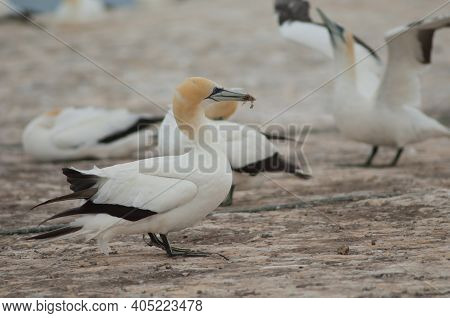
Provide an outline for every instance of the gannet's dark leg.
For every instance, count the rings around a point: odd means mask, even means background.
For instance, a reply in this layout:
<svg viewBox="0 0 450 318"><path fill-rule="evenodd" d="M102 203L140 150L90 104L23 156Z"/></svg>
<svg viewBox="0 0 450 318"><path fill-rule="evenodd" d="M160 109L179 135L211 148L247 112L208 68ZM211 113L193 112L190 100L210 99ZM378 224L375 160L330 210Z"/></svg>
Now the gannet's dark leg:
<svg viewBox="0 0 450 318"><path fill-rule="evenodd" d="M396 155L394 159L391 163L391 164L389 165L393 167L396 166L404 150L403 146L402 148L399 148Z"/></svg>
<svg viewBox="0 0 450 318"><path fill-rule="evenodd" d="M231 206L233 203L233 197L235 186L236 185L232 185L228 194L224 201L222 202L220 206L224 207Z"/></svg>
<svg viewBox="0 0 450 318"><path fill-rule="evenodd" d="M374 147L373 145L372 151L367 160L365 164L363 165L366 166L367 166L367 167L372 165L373 160L375 157L378 151L379 147L376 145Z"/></svg>
<svg viewBox="0 0 450 318"><path fill-rule="evenodd" d="M144 241L147 245L152 246L165 250L165 246L163 242L157 237L158 236L152 233L148 233L150 240L151 241L146 241L145 236L144 234L143 237Z"/></svg>
<svg viewBox="0 0 450 318"><path fill-rule="evenodd" d="M168 256L171 257L181 256L186 257L206 257L216 255L220 256L226 260L228 260L228 258L218 253L211 253L196 251L185 249L173 247L170 244L166 235L162 234L160 234L161 240L165 247L165 250Z"/></svg>
<svg viewBox="0 0 450 318"><path fill-rule="evenodd" d="M345 167L373 167L375 168L372 164L373 161L378 152L380 146L374 145L370 154L368 158L365 163L361 164L338 164L338 166Z"/></svg>

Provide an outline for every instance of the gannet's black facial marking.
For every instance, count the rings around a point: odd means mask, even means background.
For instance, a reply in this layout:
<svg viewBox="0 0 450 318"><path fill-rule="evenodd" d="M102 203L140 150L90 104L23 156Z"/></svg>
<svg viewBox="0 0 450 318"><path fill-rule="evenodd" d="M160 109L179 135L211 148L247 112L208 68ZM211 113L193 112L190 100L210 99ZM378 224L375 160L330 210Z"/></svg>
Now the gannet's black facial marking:
<svg viewBox="0 0 450 318"><path fill-rule="evenodd" d="M226 90L223 89L218 87L214 87L214 88L211 94L206 98L204 99L210 99L216 101L218 100L214 99L214 95L216 95Z"/></svg>

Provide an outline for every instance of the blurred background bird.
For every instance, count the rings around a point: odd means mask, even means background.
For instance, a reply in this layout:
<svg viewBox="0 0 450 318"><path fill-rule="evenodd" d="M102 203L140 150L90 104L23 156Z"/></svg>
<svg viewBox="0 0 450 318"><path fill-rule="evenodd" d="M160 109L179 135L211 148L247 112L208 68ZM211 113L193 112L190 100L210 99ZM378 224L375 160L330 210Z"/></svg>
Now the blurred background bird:
<svg viewBox="0 0 450 318"><path fill-rule="evenodd" d="M319 12L330 35L333 48L336 74L340 74L334 81L335 90L334 115L338 128L347 138L373 145L373 149L364 166L371 166L380 146L396 147L397 152L389 166L396 166L406 145L438 137L450 137L450 129L421 112L421 91L419 75L431 61L434 33L439 29L450 27L450 16L438 16L412 22L408 25L391 30L386 35L386 42L389 52L389 56L384 73L375 96L369 98L360 92L358 88L359 76L353 67L357 62L355 55L355 41L352 33L330 19L319 8Z"/></svg>

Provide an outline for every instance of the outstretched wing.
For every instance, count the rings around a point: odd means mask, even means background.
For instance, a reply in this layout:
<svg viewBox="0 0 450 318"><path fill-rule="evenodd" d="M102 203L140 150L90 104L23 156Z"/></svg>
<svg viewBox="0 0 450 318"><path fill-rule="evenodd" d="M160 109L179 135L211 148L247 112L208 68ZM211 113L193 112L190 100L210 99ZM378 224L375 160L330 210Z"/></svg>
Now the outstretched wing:
<svg viewBox="0 0 450 318"><path fill-rule="evenodd" d="M413 107L420 107L421 101L419 73L423 69L423 65L431 64L431 57L433 46L433 41L434 33L439 29L450 26L450 16L440 16L412 23L406 26L389 31L386 35L386 40L388 44L389 59L383 79L378 94L378 104L393 107L400 107L406 105Z"/></svg>

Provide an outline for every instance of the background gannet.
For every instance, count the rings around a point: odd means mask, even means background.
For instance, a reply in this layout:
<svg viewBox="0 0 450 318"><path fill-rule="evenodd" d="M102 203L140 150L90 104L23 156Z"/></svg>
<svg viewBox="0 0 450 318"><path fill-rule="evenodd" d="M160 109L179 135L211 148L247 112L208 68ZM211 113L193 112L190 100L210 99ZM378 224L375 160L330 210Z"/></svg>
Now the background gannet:
<svg viewBox="0 0 450 318"><path fill-rule="evenodd" d="M450 26L450 16L430 18L412 23L406 26L389 31L386 35L389 57L386 69L376 95L372 98L368 98L360 93L356 88L359 78L358 73L353 68L340 75L335 81L335 103L333 111L337 126L344 136L350 139L373 145L373 149L365 165L370 166L380 146L397 147L397 153L390 166L396 165L406 145L435 137L450 137L449 129L420 111L421 99L420 81L418 76L426 64L430 64L433 45L433 38L436 30ZM335 54L335 63L338 74L355 63L354 36L329 19L323 12L318 10L327 27L331 36Z"/></svg>
<svg viewBox="0 0 450 318"><path fill-rule="evenodd" d="M221 206L228 206L232 204L234 190L244 190L260 186L265 179L257 175L264 172L284 172L292 174L303 179L308 179L312 176L303 171L302 167L297 163L291 162L282 156L277 148L269 139L272 137L266 135L254 128L227 120L236 110L238 106L237 102L233 101L231 102L221 102L210 105L207 109L207 116L212 119L217 119L210 123L215 126L216 131L220 134L226 145L226 152L233 171L233 184L227 197ZM177 122L171 109L166 115L159 129L158 138L158 153L165 155L177 155L188 152L193 144L185 135L181 133L177 125Z"/></svg>
<svg viewBox="0 0 450 318"><path fill-rule="evenodd" d="M280 32L283 37L318 51L330 58L333 58L333 47L329 33L325 25L312 20L310 13L310 5L309 1L303 0L275 0L275 10L277 14ZM383 65L381 60L375 51L358 37L353 35L355 56L356 60L360 60L366 57L367 58L355 67L359 79L357 84L360 94L367 97L371 97L375 94L378 87L383 70ZM342 27L336 24L338 28Z"/></svg>
<svg viewBox="0 0 450 318"><path fill-rule="evenodd" d="M58 8L55 13L55 17L56 21L66 23L77 23L88 22L100 18L103 14L105 10L105 6L102 0L63 0L60 4Z"/></svg>
<svg viewBox="0 0 450 318"><path fill-rule="evenodd" d="M84 108L67 108L63 110L54 110L46 113L32 120L26 127L23 133L22 141L25 152L37 160L44 161L76 160L90 158L98 159L107 158L119 158L137 154L138 150L151 146L150 138L156 138L148 128L152 125L160 122L162 118L139 115L131 113L124 109L109 110L102 108L86 107Z"/></svg>
<svg viewBox="0 0 450 318"><path fill-rule="evenodd" d="M3 0L3 2L0 2L0 22L4 22L13 20L17 20L25 22L27 17L28 18L32 17L35 13L41 12L32 7L22 8L24 7L19 6L15 3L7 0Z"/></svg>
<svg viewBox="0 0 450 318"><path fill-rule="evenodd" d="M102 169L96 168L86 171L74 169L63 169L71 186L72 194L48 201L42 204L75 199L86 199L82 206L54 215L51 219L74 215L83 215L62 229L33 237L30 239L45 239L56 238L68 235L82 235L89 239L96 238L103 253L109 253L108 242L114 237L121 234L142 234L149 233L152 245L164 249L169 256L206 256L207 254L171 247L167 238L168 233L186 228L198 222L219 205L228 193L232 183L230 164L224 152L219 136L214 136L204 131L203 127L211 122L205 116L203 107L206 100L225 101L251 101L255 99L249 95L223 89L208 79L195 77L187 79L177 87L173 101L173 112L181 132L194 142L190 152L179 156L169 156L152 158L113 166ZM161 234L159 239L156 234Z"/></svg>

